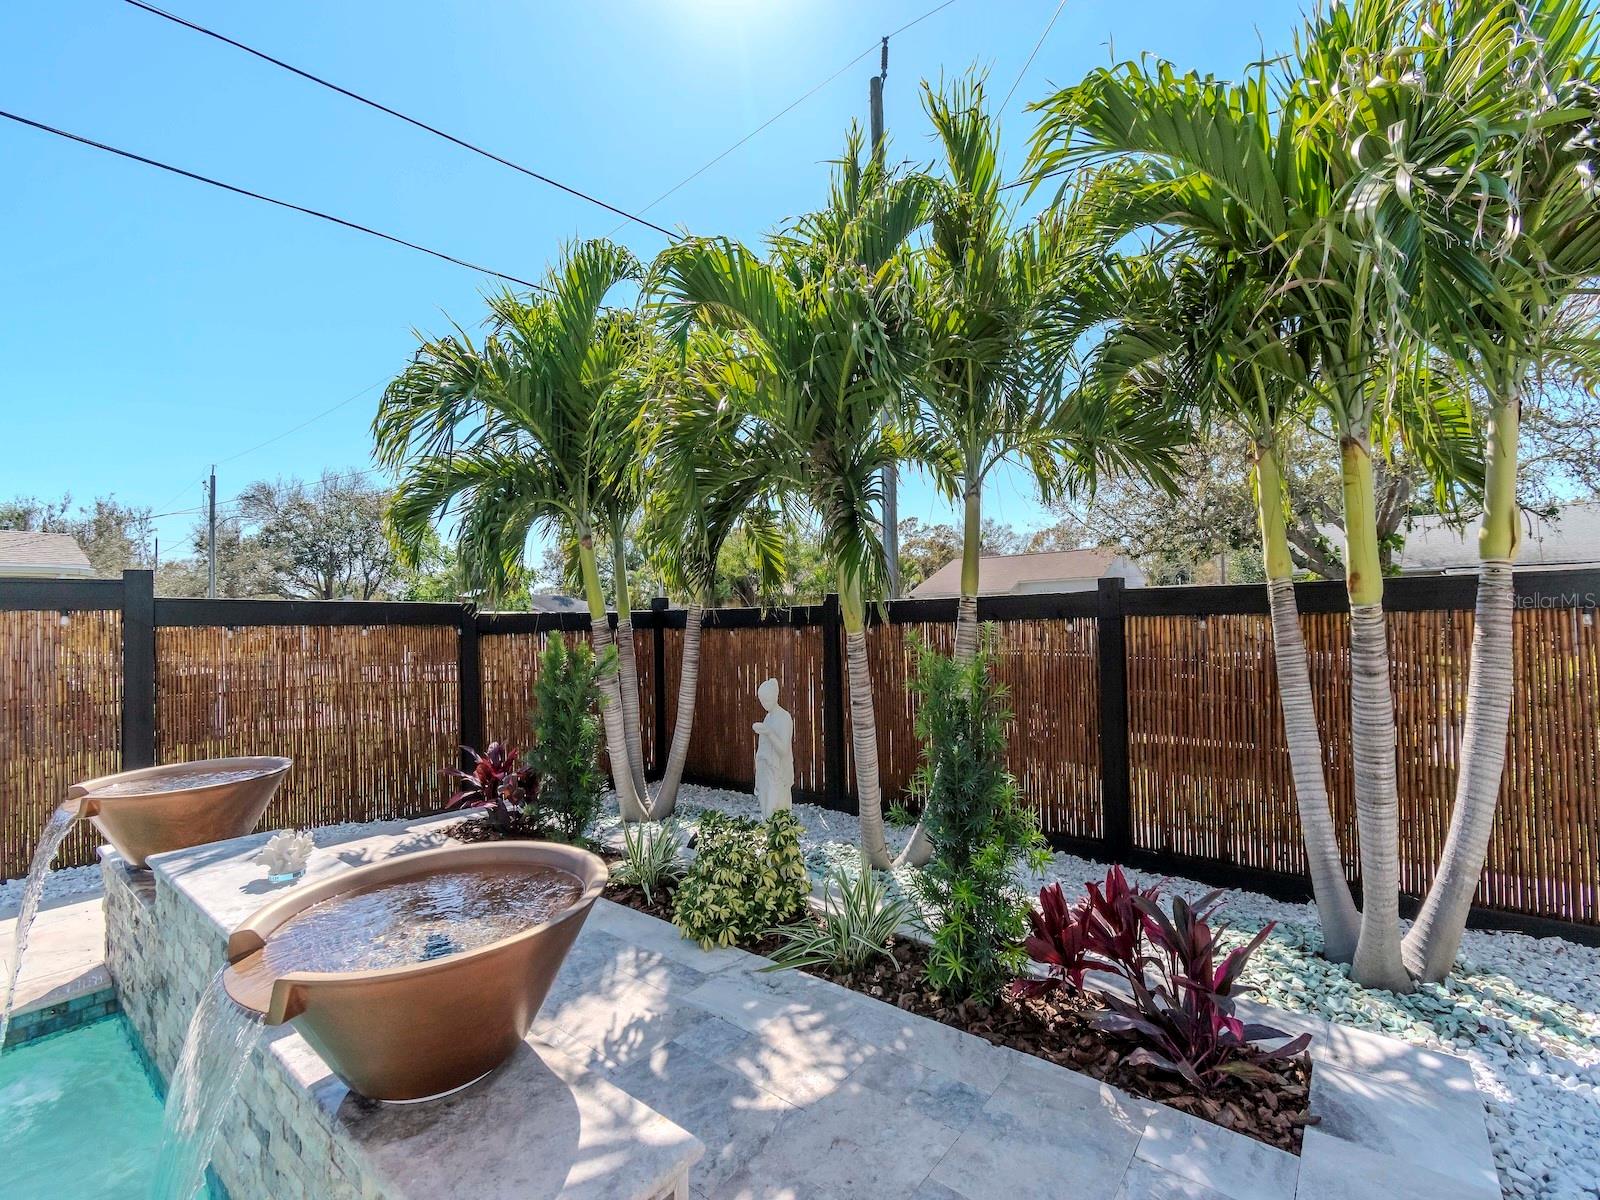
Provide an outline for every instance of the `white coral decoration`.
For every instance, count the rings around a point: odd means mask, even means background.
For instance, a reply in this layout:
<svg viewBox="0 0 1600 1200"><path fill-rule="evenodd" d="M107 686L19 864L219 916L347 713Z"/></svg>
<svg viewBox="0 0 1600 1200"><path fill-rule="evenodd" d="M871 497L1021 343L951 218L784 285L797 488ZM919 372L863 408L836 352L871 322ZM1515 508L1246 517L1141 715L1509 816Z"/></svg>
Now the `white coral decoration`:
<svg viewBox="0 0 1600 1200"><path fill-rule="evenodd" d="M304 871L309 856L315 845L310 833L284 830L273 835L258 854L255 860L266 865L271 876L297 875Z"/></svg>

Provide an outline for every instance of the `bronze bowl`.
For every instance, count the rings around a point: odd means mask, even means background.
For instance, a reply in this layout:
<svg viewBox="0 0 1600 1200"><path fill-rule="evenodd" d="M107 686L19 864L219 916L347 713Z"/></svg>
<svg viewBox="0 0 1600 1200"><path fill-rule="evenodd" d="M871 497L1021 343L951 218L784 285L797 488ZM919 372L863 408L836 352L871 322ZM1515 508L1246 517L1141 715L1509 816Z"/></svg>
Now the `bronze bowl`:
<svg viewBox="0 0 1600 1200"><path fill-rule="evenodd" d="M397 1102L431 1098L455 1091L486 1075L506 1060L523 1040L610 873L601 858L575 847L545 842L511 841L447 847L405 854L298 887L254 914L230 934L223 985L237 1004L262 1014L269 1026L291 1021L351 1090L370 1099ZM280 974L266 962L273 933L308 908L339 896L347 901L384 886L425 880L431 874L476 871L547 876L553 871L568 877L577 898L546 919L490 942L422 962L347 971L288 970Z"/></svg>
<svg viewBox="0 0 1600 1200"><path fill-rule="evenodd" d="M78 801L78 816L90 819L131 867L143 868L152 855L240 837L252 832L292 765L291 758L251 756L178 763L118 773L73 784L68 799Z"/></svg>

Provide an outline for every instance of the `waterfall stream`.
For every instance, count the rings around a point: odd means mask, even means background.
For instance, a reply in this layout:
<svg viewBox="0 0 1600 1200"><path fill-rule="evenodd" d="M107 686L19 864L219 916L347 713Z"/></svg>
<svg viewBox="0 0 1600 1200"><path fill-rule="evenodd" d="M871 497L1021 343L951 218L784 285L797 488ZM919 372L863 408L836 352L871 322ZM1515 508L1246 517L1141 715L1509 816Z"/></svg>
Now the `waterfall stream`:
<svg viewBox="0 0 1600 1200"><path fill-rule="evenodd" d="M223 987L223 975L219 971L201 996L187 1029L185 1041L167 1091L161 1144L151 1200L190 1200L200 1188L222 1120L237 1091L239 1079L264 1029L261 1015L242 1008L229 998Z"/></svg>
<svg viewBox="0 0 1600 1200"><path fill-rule="evenodd" d="M6 990L0 1001L0 1052L2 1052L10 1022L24 954L52 861L78 814L76 802L61 805L52 815L35 850L25 883L15 930L14 949L10 960Z"/></svg>

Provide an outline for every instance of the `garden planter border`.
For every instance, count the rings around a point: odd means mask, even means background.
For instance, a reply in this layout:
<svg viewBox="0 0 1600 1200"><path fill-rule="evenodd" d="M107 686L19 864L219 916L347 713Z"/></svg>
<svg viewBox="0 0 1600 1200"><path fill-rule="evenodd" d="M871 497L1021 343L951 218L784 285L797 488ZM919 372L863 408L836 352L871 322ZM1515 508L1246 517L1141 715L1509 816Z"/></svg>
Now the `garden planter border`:
<svg viewBox="0 0 1600 1200"><path fill-rule="evenodd" d="M797 971L817 986L881 1007L909 1023L922 1022L983 1044L997 1054L1017 1056L1114 1094L1122 1104L1156 1109L1136 1147L1130 1173L1142 1164L1182 1175L1227 1200L1369 1200L1372 1195L1404 1196L1409 1200L1497 1200L1502 1195L1489 1142L1485 1114L1468 1062L1456 1056L1241 998L1236 1004L1242 1019L1272 1025L1290 1037L1311 1033L1311 1113L1320 1122L1307 1128L1299 1157L1156 1101L1137 1097L1070 1068L985 1039L816 975ZM725 955L727 951L703 951L664 918L603 898L597 902L649 922L681 947L678 958ZM746 949L740 953L769 966L772 960ZM667 952L654 937L644 947Z"/></svg>

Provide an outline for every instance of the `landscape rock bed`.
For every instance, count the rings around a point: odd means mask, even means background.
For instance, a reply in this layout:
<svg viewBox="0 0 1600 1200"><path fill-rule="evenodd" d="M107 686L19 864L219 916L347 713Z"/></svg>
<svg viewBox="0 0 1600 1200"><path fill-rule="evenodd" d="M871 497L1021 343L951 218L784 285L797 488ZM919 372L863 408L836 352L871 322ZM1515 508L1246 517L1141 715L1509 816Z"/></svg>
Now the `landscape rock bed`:
<svg viewBox="0 0 1600 1200"><path fill-rule="evenodd" d="M1594 1200L1600 1196L1600 968L1600 950L1555 938L1535 939L1519 933L1469 930L1464 938L1457 971L1442 985L1425 985L1409 996L1362 988L1350 980L1347 968L1320 959L1314 908L1244 891L1229 892L1219 913L1242 935L1275 920L1279 925L1253 959L1244 979L1267 1004L1459 1055L1468 1062L1487 1110L1490 1141L1504 1193L1546 1200ZM855 867L860 863L859 826L855 816L799 803L793 810L807 831L803 843L810 869L819 877L835 866ZM1018 885L1032 894L1046 883L1060 882L1071 895L1104 875L1104 864L1058 852L1041 872L1018 871ZM680 816L690 824L697 810L708 808L749 816L760 814L752 795L687 785L680 795ZM1129 870L1136 885L1164 881L1168 893L1197 898L1212 888L1196 881ZM889 841L897 847L909 837L909 828L888 828Z"/></svg>

